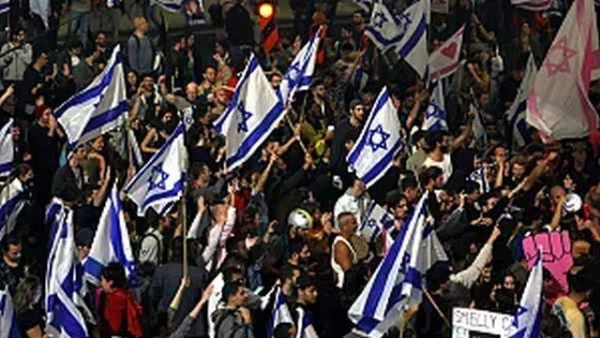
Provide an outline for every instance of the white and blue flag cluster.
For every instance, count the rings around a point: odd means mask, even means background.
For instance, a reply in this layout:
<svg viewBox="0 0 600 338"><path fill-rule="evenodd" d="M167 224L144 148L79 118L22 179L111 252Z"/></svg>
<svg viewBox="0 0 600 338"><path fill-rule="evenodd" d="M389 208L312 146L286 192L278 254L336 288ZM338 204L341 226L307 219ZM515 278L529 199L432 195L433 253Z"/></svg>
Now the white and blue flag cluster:
<svg viewBox="0 0 600 338"><path fill-rule="evenodd" d="M0 14L6 13L10 11L10 0L0 0Z"/></svg>
<svg viewBox="0 0 600 338"><path fill-rule="evenodd" d="M360 234L370 243L374 241L376 237L385 234L387 243L391 245L392 241L390 232L393 230L394 224L394 217L382 207L376 203L372 203L367 212L367 218L362 223L359 229Z"/></svg>
<svg viewBox="0 0 600 338"><path fill-rule="evenodd" d="M123 190L131 200L135 202L138 207L138 215L143 216L149 208L154 209L160 216L168 211L173 205L182 195L186 169L187 167L187 153L184 143L184 125L180 122L174 131L163 145L131 180Z"/></svg>
<svg viewBox="0 0 600 338"><path fill-rule="evenodd" d="M510 330L510 338L536 338L541 336L541 313L543 282L543 263L541 250L539 250L536 262L531 270L522 296Z"/></svg>
<svg viewBox="0 0 600 338"><path fill-rule="evenodd" d="M14 155L14 148L11 130L13 124L13 120L11 117L8 122L0 129L0 149L3 151L0 151L0 177L8 176L11 172L13 167Z"/></svg>
<svg viewBox="0 0 600 338"><path fill-rule="evenodd" d="M275 329L279 324L286 323L294 324L289 308L286 301L286 297L283 293L280 286L277 286L275 293L273 308L271 312L271 320L269 325L268 330L267 338L273 338Z"/></svg>
<svg viewBox="0 0 600 338"><path fill-rule="evenodd" d="M105 203L99 222L94 239L91 246L89 254L83 264L84 271L87 279L95 285L99 285L102 269L111 262L119 262L125 269L126 274L131 285L137 284L135 262L122 207L118 191L115 184L112 189L110 194Z"/></svg>
<svg viewBox="0 0 600 338"><path fill-rule="evenodd" d="M397 153L402 148L401 125L396 109L391 100L387 89L383 88L376 100L373 107L360 135L353 148L346 158L347 162L355 172L358 178L362 180L368 188L371 186L386 173L386 171L390 168Z"/></svg>
<svg viewBox="0 0 600 338"><path fill-rule="evenodd" d="M123 62L123 58L118 44L114 49L105 69L84 89L73 96L56 109L55 115L62 126L68 138L69 146L72 149L77 146L85 143L123 124L129 107L127 102Z"/></svg>
<svg viewBox="0 0 600 338"><path fill-rule="evenodd" d="M279 88L279 94L284 104L292 101L296 92L309 89L315 69L317 54L320 40L321 30L319 29L315 35L306 43L295 57L284 75Z"/></svg>
<svg viewBox="0 0 600 338"><path fill-rule="evenodd" d="M426 132L441 131L447 131L448 127L446 118L446 114L444 94L443 84L440 80L434 87L430 101L426 111L424 121L421 129Z"/></svg>
<svg viewBox="0 0 600 338"><path fill-rule="evenodd" d="M11 182L3 186L0 192L0 241L5 236L13 231L19 214L22 210L27 200L27 194L23 183L17 178L13 178Z"/></svg>
<svg viewBox="0 0 600 338"><path fill-rule="evenodd" d="M403 227L389 250L365 288L350 309L348 315L358 330L370 337L381 337L393 326L406 306L420 303L425 282L424 277L426 271L438 261L449 261L429 221L427 206L428 192L419 201L410 217L409 222Z"/></svg>
<svg viewBox="0 0 600 338"><path fill-rule="evenodd" d="M421 78L424 76L426 71L428 62L427 39L427 30L426 32L427 19L426 6L423 1L418 1L404 10L403 12L398 14L388 7L381 1L378 1L373 4L373 9L368 27L366 28L365 33L373 42L377 47L385 53L392 51L398 57L403 59L414 68Z"/></svg>
<svg viewBox="0 0 600 338"><path fill-rule="evenodd" d="M226 140L226 160L227 170L232 170L239 166L257 150L284 116L284 105L266 77L256 57L252 54L240 78L230 103L226 110L214 124L215 128Z"/></svg>
<svg viewBox="0 0 600 338"><path fill-rule="evenodd" d="M12 301L8 288L4 290L0 290L0 338L20 338L20 333L18 325L17 320Z"/></svg>
<svg viewBox="0 0 600 338"><path fill-rule="evenodd" d="M89 337L83 316L77 306L85 306L81 296L84 290L83 273L82 269L78 262L74 236L73 211L64 205L57 199L53 199L46 210L46 223L50 228L50 245L45 282L45 307L47 314L47 322L57 329L62 337L73 338L84 338Z"/></svg>

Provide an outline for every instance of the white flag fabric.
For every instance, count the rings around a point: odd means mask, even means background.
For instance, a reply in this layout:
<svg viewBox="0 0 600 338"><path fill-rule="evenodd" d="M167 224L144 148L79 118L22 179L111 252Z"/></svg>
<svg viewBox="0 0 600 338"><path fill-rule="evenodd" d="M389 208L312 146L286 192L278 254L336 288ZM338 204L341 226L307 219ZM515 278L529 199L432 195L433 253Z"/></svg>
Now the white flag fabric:
<svg viewBox="0 0 600 338"><path fill-rule="evenodd" d="M283 78L279 87L279 93L281 98L284 103L293 101L294 96L296 92L309 89L315 69L317 54L320 41L321 29L319 29L315 35L303 46L290 65Z"/></svg>
<svg viewBox="0 0 600 338"><path fill-rule="evenodd" d="M13 168L14 154L14 148L11 130L13 124L13 120L11 117L8 122L0 129L0 149L3 151L0 151L0 177L9 176Z"/></svg>
<svg viewBox="0 0 600 338"><path fill-rule="evenodd" d="M553 0L511 0L511 4L515 6L526 10L533 11L544 11L550 9L553 3Z"/></svg>
<svg viewBox="0 0 600 338"><path fill-rule="evenodd" d="M306 313L301 307L297 307L297 312L298 318L296 326L297 331L296 338L319 338L312 323L312 321Z"/></svg>
<svg viewBox="0 0 600 338"><path fill-rule="evenodd" d="M537 73L537 69L533 55L530 55L526 68L525 74L517 93L516 97L511 106L506 113L506 118L512 130L512 145L513 149L519 149L531 141L531 126L526 122L527 98L534 84Z"/></svg>
<svg viewBox="0 0 600 338"><path fill-rule="evenodd" d="M47 225L51 227L50 236L50 250L48 258L45 282L45 307L47 314L47 322L60 331L61 337L76 338L84 338L89 337L84 319L77 306L84 304L79 294L84 286L80 267L78 263L74 237L73 211L64 205L57 199L53 199L47 208L46 219Z"/></svg>
<svg viewBox="0 0 600 338"><path fill-rule="evenodd" d="M20 338L20 333L18 325L17 320L12 301L8 288L4 290L0 290L0 338Z"/></svg>
<svg viewBox="0 0 600 338"><path fill-rule="evenodd" d="M26 202L26 193L25 188L22 183L18 178L13 178L11 182L5 185L0 192L0 241L5 236L13 231L19 214L22 210Z"/></svg>
<svg viewBox="0 0 600 338"><path fill-rule="evenodd" d="M210 297L209 297L207 306L208 314L209 338L216 338L215 325L211 314L215 312L219 307L221 301L222 295L222 291L225 283L224 276L221 271L213 280L210 284L213 288L213 291Z"/></svg>
<svg viewBox="0 0 600 338"><path fill-rule="evenodd" d="M86 277L92 284L99 285L101 277L102 269L111 262L118 262L124 267L128 279L131 285L137 285L137 279L134 259L128 232L118 191L115 183L106 202L100 218L97 230L88 256L83 264Z"/></svg>
<svg viewBox="0 0 600 338"><path fill-rule="evenodd" d="M136 169L140 169L144 164L142 153L134 133L132 129L127 129L127 143L128 143L127 147L129 154L129 158L131 163Z"/></svg>
<svg viewBox="0 0 600 338"><path fill-rule="evenodd" d="M509 331L511 338L536 338L541 337L541 313L543 282L543 273L542 252L540 250L535 264L530 272L523 294L521 298L517 312L515 313L514 320Z"/></svg>
<svg viewBox="0 0 600 338"><path fill-rule="evenodd" d="M380 338L398 320L399 316L407 305L420 303L422 297L423 277L428 269L439 261L447 261L448 259L431 226L428 221L427 201L428 192L421 198L410 217L409 222L401 229L392 246L380 264L362 292L351 307L348 314L351 321L356 324L357 329L370 337Z"/></svg>
<svg viewBox="0 0 600 338"><path fill-rule="evenodd" d="M239 166L257 150L284 116L284 107L282 103L266 77L255 56L252 54L249 61L240 78L230 103L226 110L214 124L217 131L226 138L227 170L232 170Z"/></svg>
<svg viewBox="0 0 600 338"><path fill-rule="evenodd" d="M183 108L180 113L180 115L184 124L186 131L190 129L194 122L194 109L196 109L192 106L188 106L190 107Z"/></svg>
<svg viewBox="0 0 600 338"><path fill-rule="evenodd" d="M268 330L267 338L273 338L275 329L279 324L286 323L294 324L289 308L286 302L286 297L283 293L280 286L277 286L275 293L275 297L272 311L271 312L271 318Z"/></svg>
<svg viewBox="0 0 600 338"><path fill-rule="evenodd" d="M369 187L382 177L391 166L395 156L402 147L402 138L400 133L401 125L396 109L393 105L389 95L388 90L384 87L377 98L370 113L369 117L357 141L347 157L347 162L354 170L359 178Z"/></svg>
<svg viewBox="0 0 600 338"><path fill-rule="evenodd" d="M446 119L446 114L444 94L444 90L442 81L438 81L433 90L431 98L429 104L425 113L423 124L421 128L422 130L427 132L440 131L447 131L448 127Z"/></svg>
<svg viewBox="0 0 600 338"><path fill-rule="evenodd" d="M398 57L402 58L415 69L419 76L423 77L426 71L428 61L427 40L425 6L424 1L418 1L399 14L395 13L381 2L374 2L370 23L365 31L366 36L369 37L378 48L385 52L392 50Z"/></svg>
<svg viewBox="0 0 600 338"><path fill-rule="evenodd" d="M46 28L49 28L49 24L48 19L49 18L51 13L50 0L29 0L29 4L31 13L38 15L39 15L43 22Z"/></svg>
<svg viewBox="0 0 600 338"><path fill-rule="evenodd" d="M131 180L126 186L124 190L128 197L135 202L138 207L138 215L142 217L149 208L154 209L160 216L170 209L175 202L179 200L183 192L183 187L187 163L187 154L184 143L184 125L180 123L164 144Z"/></svg>
<svg viewBox="0 0 600 338"><path fill-rule="evenodd" d="M387 247L389 248L393 242L390 232L393 230L394 224L394 217L382 207L375 203L372 203L368 210L366 219L362 223L359 228L360 234L370 243L374 241L377 236L384 235L386 240Z"/></svg>
<svg viewBox="0 0 600 338"><path fill-rule="evenodd" d="M87 142L123 124L129 107L127 102L123 62L119 44L114 49L105 69L84 89L73 96L56 109L55 115L67 135L71 149L76 146Z"/></svg>
<svg viewBox="0 0 600 338"><path fill-rule="evenodd" d="M157 4L164 9L170 12L175 13L180 12L182 8L183 2L183 0L153 0L151 4Z"/></svg>
<svg viewBox="0 0 600 338"><path fill-rule="evenodd" d="M10 0L0 0L0 14L2 14L10 11ZM0 336L1 338L1 334Z"/></svg>
<svg viewBox="0 0 600 338"><path fill-rule="evenodd" d="M465 26L463 26L438 48L431 53L428 63L429 79L433 80L437 79L440 80L454 73L458 69L460 61L460 54L462 47Z"/></svg>
<svg viewBox="0 0 600 338"><path fill-rule="evenodd" d="M475 114L472 124L472 130L474 139L473 141L482 145L487 144L487 133L481 119L481 114L478 107L474 102L473 96L471 93L471 103L469 108L471 112Z"/></svg>
<svg viewBox="0 0 600 338"><path fill-rule="evenodd" d="M588 93L593 75L593 68L594 51L598 50L598 34L596 26L596 14L593 1L584 0L575 0L572 5L555 38L536 77L533 88L527 100L527 122L540 131L545 140L585 137L598 128L598 118L594 106L589 100Z"/></svg>

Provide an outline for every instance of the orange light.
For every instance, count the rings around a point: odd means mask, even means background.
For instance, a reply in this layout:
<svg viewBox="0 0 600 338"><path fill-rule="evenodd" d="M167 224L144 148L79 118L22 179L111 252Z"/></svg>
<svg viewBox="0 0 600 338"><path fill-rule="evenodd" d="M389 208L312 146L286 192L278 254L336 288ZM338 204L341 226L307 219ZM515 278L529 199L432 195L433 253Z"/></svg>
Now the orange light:
<svg viewBox="0 0 600 338"><path fill-rule="evenodd" d="M258 13L260 17L265 18L269 18L273 16L275 11L274 4L267 2L263 2L265 3L260 4L258 8Z"/></svg>

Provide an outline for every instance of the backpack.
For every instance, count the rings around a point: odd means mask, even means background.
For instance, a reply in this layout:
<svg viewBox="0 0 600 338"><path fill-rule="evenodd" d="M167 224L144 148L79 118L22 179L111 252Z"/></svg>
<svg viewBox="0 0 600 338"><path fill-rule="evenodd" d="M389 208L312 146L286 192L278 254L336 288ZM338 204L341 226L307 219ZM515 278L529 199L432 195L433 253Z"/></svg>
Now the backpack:
<svg viewBox="0 0 600 338"><path fill-rule="evenodd" d="M142 307L134 298L132 293L128 294L126 313L127 318L126 323L126 327L124 331L132 337L138 338L139 337L143 337L143 329L142 325L143 315Z"/></svg>
<svg viewBox="0 0 600 338"><path fill-rule="evenodd" d="M225 320L226 319L231 316L237 317L236 311L230 310L225 310L228 312L218 317L214 327L215 333L215 338L232 338L234 337L236 332L240 329L245 328L245 325L241 324L239 324L234 318L234 324L233 328L226 337L219 337L218 335L220 327Z"/></svg>
<svg viewBox="0 0 600 338"><path fill-rule="evenodd" d="M156 267L155 265L149 262L140 262L139 259L141 249L143 241L147 238L150 237L157 242L158 246L158 257L159 265L163 261L163 257L162 246L161 240L153 233L145 233L134 245L132 242L132 249L134 253L134 258L137 264L140 269L142 275L147 275L148 273L151 277L153 271Z"/></svg>

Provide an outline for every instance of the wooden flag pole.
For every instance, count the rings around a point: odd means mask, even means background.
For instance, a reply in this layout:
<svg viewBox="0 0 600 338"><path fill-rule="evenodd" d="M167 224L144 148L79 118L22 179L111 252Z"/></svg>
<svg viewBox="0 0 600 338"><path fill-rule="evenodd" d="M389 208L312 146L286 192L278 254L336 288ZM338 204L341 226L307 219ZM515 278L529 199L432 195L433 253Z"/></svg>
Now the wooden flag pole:
<svg viewBox="0 0 600 338"><path fill-rule="evenodd" d="M180 203L181 203L180 212L181 216L182 228L183 252L183 278L188 278L188 256L187 233L187 216L186 196L187 184L184 183L184 187L183 192Z"/></svg>

